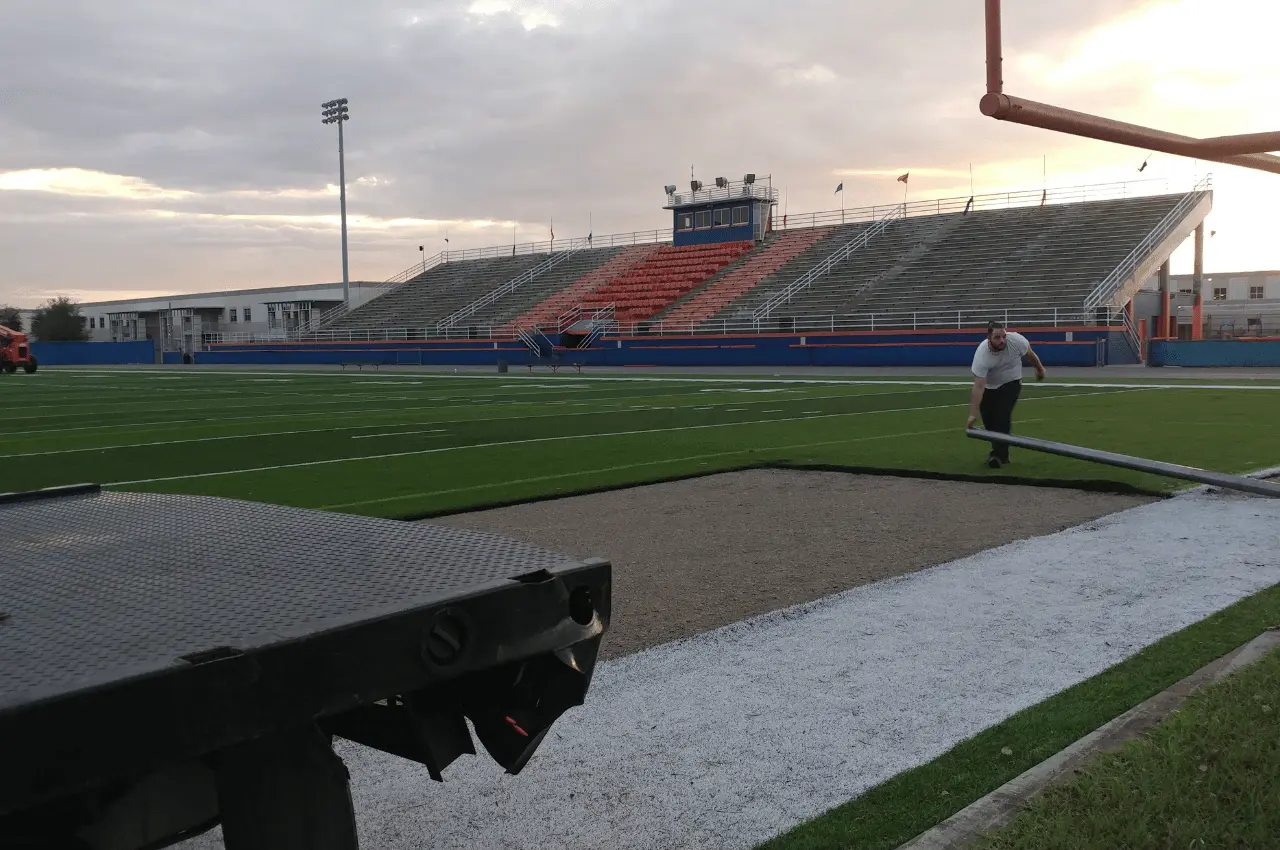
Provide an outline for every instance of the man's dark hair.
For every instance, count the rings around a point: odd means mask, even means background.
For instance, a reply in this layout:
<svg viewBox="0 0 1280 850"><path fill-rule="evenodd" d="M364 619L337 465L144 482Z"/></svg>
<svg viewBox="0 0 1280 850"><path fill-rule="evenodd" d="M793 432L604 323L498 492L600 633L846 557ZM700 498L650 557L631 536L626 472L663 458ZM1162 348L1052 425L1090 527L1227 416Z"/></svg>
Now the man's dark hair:
<svg viewBox="0 0 1280 850"><path fill-rule="evenodd" d="M994 320L988 322L987 331L989 337L995 330L1004 330L1004 323Z"/></svg>

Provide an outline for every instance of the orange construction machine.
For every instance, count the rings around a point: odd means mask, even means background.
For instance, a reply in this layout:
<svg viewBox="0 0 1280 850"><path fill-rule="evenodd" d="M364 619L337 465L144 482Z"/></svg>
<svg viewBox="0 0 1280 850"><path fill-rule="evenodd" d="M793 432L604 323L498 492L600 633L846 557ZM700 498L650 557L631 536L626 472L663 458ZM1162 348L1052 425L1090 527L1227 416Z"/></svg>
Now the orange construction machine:
<svg viewBox="0 0 1280 850"><path fill-rule="evenodd" d="M12 330L0 324L0 373L14 373L20 366L29 374L37 372L38 364L36 357L30 353L27 335Z"/></svg>

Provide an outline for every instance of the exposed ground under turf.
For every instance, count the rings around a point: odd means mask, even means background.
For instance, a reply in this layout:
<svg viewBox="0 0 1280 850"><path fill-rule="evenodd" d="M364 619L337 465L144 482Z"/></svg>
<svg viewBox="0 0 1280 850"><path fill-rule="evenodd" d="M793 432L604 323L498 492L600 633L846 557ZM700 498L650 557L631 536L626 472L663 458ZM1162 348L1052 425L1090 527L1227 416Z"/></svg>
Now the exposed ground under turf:
<svg viewBox="0 0 1280 850"><path fill-rule="evenodd" d="M1146 498L1057 489L784 470L752 470L437 518L431 522L494 532L577 557L607 557L614 565L613 620L604 646L604 657L615 657L732 623L761 613L817 599L858 586L944 563L1018 540L1048 534L1150 501Z"/></svg>

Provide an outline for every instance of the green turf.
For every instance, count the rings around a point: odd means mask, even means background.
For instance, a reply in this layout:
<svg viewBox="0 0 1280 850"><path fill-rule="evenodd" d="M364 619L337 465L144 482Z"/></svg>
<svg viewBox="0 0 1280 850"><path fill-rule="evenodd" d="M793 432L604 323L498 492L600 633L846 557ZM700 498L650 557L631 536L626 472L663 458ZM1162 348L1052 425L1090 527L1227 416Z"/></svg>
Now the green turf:
<svg viewBox="0 0 1280 850"><path fill-rule="evenodd" d="M1121 751L1101 756L1068 784L1053 787L1038 797L1009 826L978 841L973 850L1109 850L1113 848L1213 847L1271 848L1280 843L1280 651L1273 651L1256 663L1191 696L1180 710L1139 740L1128 743Z"/></svg>
<svg viewBox="0 0 1280 850"><path fill-rule="evenodd" d="M761 850L889 850L918 835L1117 716L1280 622L1280 590L1279 586L1250 597L1182 631L1169 636L1109 670L1024 711L962 743L934 761L898 775L845 804L763 845ZM1188 847L1190 843L1139 845L1116 842L1107 847ZM1262 846L1209 844L1204 846Z"/></svg>
<svg viewBox="0 0 1280 850"><path fill-rule="evenodd" d="M423 374L347 374L327 372L53 370L5 378L6 413L0 424L6 488L16 490L90 481L122 489L211 494L381 516L417 516L763 464L891 469L959 476L1099 482L1164 492L1183 484L1143 474L1015 450L1013 466L994 474L982 465L986 447L964 436L967 387L958 385L747 378L654 376L654 380L585 380L577 376L462 376ZM1028 383L1016 413L1015 432L1228 471L1244 471L1280 463L1280 392L1269 390L1061 387Z"/></svg>

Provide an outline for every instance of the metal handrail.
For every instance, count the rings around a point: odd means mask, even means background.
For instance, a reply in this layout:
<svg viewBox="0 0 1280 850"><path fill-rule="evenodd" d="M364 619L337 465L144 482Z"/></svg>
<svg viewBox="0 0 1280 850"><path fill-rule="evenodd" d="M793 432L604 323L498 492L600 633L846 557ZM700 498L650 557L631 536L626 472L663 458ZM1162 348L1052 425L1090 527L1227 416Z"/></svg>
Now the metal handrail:
<svg viewBox="0 0 1280 850"><path fill-rule="evenodd" d="M575 250L583 248L596 248L600 249L633 245L672 242L672 228L651 230L549 241L543 241L440 252L424 262L420 262L387 279L386 283L402 283L442 263L504 258L525 255L554 253L558 245L563 250Z"/></svg>
<svg viewBox="0 0 1280 850"><path fill-rule="evenodd" d="M909 218L963 212L967 207L970 212L1038 206L1042 204L1057 204L1112 200L1170 193L1172 181L1165 179L1149 179L1114 183L1092 184L1080 186L962 196L907 202L905 216ZM774 217L773 230L790 230L858 223L877 220L889 204L864 207L792 214Z"/></svg>
<svg viewBox="0 0 1280 850"><path fill-rule="evenodd" d="M437 322L436 326L438 331L454 326L461 319L471 315L492 304L514 291L524 284L531 282L540 275L556 267L580 248L571 248L550 255L547 259L459 309L449 316Z"/></svg>
<svg viewBox="0 0 1280 850"><path fill-rule="evenodd" d="M1111 296L1124 280L1133 274L1150 253L1177 225L1198 202L1198 194L1211 189L1211 176L1207 176L1196 183L1192 190L1184 195L1174 207L1125 257L1094 289L1084 300L1085 310L1095 309Z"/></svg>
<svg viewBox="0 0 1280 850"><path fill-rule="evenodd" d="M752 319L757 322L768 317L777 307L790 301L795 294L809 287L815 280L831 271L835 266L846 261L852 253L864 247L874 238L884 232L892 222L902 217L906 212L901 204L899 207L892 209L874 224L843 245L800 277L784 288L776 293L752 313Z"/></svg>
<svg viewBox="0 0 1280 850"><path fill-rule="evenodd" d="M1010 328L1029 327L1124 326L1124 309L1108 307L1100 311L1056 308L1017 309L995 308L973 308L958 310L902 311L838 314L826 313L781 317L775 320L787 330L762 330L759 323L749 319L728 319L712 322L627 322L609 321L606 332L621 335L643 335L684 336L797 332L870 331L908 329L984 329L991 318L1001 318ZM309 341L348 342L429 341L445 339L430 328L397 328L393 329L351 329L320 331L309 336ZM206 344L281 342L279 335L261 333L205 334ZM516 340L531 332L524 329L507 330L501 325L489 325L475 328L475 338L490 340ZM558 327L549 326L544 330L556 332Z"/></svg>

